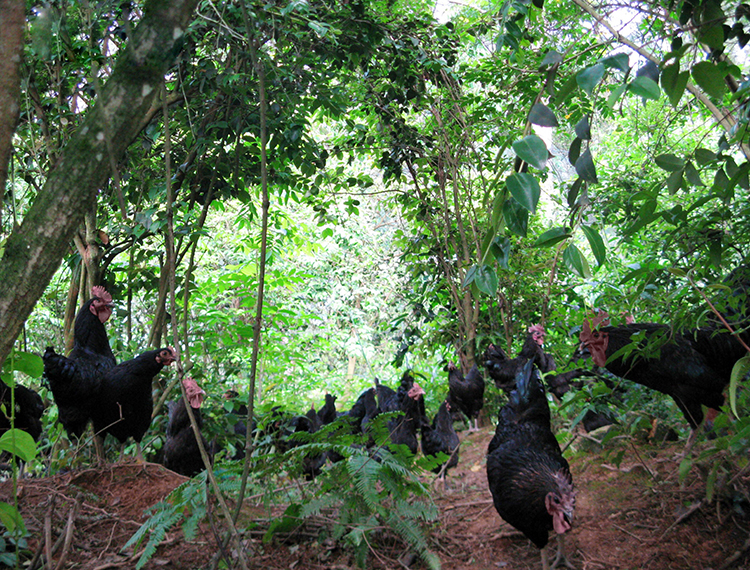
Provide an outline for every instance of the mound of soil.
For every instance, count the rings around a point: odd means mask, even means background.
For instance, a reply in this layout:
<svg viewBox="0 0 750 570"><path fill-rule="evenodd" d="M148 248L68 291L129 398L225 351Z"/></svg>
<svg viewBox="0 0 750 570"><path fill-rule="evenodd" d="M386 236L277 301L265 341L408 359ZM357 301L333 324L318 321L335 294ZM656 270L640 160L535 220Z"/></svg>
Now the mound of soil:
<svg viewBox="0 0 750 570"><path fill-rule="evenodd" d="M578 493L575 526L566 537L566 551L577 569L675 569L718 570L722 568L750 568L750 522L723 500L705 501L706 478L695 468L681 485L678 475L677 447L628 446L618 467L600 452L574 453L570 461ZM17 490L20 508L29 532L28 549L43 561L49 548L57 568L100 570L111 568L133 568L141 552L123 551L122 547L148 517L147 511L187 479L155 464L122 463L98 468L81 470L46 478L21 480ZM493 431L487 428L474 433L461 433L460 464L449 473L446 487L430 478L441 517L431 533L431 548L441 558L443 570L540 569L540 553L530 542L497 516L486 483L485 452ZM308 529L265 544L261 543L262 527L244 535L251 567L267 570L299 568L343 570L356 567L351 552L329 541L319 541ZM194 540L186 541L180 527L167 533L146 568L207 569L217 548L216 534L224 530L201 525ZM368 568L423 568L425 564L409 554L398 540L375 543ZM12 483L7 481L0 485L0 501L12 502ZM749 487L750 475L738 474L733 483Z"/></svg>

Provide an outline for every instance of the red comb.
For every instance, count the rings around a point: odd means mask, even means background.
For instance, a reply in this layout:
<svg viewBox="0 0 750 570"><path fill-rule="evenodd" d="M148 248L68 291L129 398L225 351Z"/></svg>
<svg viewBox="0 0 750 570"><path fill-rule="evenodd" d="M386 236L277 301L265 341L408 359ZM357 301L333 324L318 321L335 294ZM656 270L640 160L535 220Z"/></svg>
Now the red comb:
<svg viewBox="0 0 750 570"><path fill-rule="evenodd" d="M95 297L99 298L106 303L112 303L112 297L106 290L103 286L92 286L92 297Z"/></svg>

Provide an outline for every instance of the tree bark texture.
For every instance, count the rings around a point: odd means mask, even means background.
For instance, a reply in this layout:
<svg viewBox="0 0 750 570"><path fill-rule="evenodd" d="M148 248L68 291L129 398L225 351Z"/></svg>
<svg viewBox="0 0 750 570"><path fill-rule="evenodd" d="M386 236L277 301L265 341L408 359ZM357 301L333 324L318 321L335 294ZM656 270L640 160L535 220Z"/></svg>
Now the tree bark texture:
<svg viewBox="0 0 750 570"><path fill-rule="evenodd" d="M12 137L17 125L20 109L20 81L19 72L23 51L23 35L25 23L25 0L0 0L0 207L1 209L8 173L8 169L12 146ZM0 212L0 224L2 219Z"/></svg>
<svg viewBox="0 0 750 570"><path fill-rule="evenodd" d="M0 366L9 353L25 321L55 272L68 248L74 233L95 203L98 190L104 186L110 174L110 150L115 163L120 159L138 132L142 119L159 93L164 76L180 49L186 30L198 0L151 0L145 5L143 18L134 31L132 38L119 55L112 75L103 88L95 104L63 150L59 161L19 227L9 238L0 265Z"/></svg>

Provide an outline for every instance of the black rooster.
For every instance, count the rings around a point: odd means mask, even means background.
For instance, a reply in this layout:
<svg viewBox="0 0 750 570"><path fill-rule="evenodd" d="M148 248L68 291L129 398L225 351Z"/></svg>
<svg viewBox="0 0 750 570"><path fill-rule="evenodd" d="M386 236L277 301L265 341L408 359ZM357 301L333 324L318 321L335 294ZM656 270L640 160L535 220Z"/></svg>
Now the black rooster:
<svg viewBox="0 0 750 570"><path fill-rule="evenodd" d="M138 461L144 462L139 442L150 426L153 408L152 391L152 379L166 366L171 364L177 359L172 348L162 348L145 352L133 359L121 363L108 371L102 378L95 405L90 411L96 436L95 441L100 461L104 459L103 442L106 434L111 434L123 444L130 436L136 441Z"/></svg>
<svg viewBox="0 0 750 570"><path fill-rule="evenodd" d="M58 408L58 420L70 436L80 437L85 430L95 406L100 380L105 373L117 364L109 344L104 324L112 314L112 296L102 287L96 286L91 289L93 297L82 306L76 317L74 327L74 346L68 357L57 354L52 347L48 347L43 357L44 365L44 377L50 388Z"/></svg>
<svg viewBox="0 0 750 570"><path fill-rule="evenodd" d="M191 478L205 468L196 438L191 425L184 398L180 397L177 401L168 403L169 419L166 430L166 439L164 447L164 466L173 471ZM202 418L200 410L205 393L192 378L184 378L182 382L188 400L193 411L198 429L202 427ZM201 433L201 439L204 450L209 451L208 443Z"/></svg>
<svg viewBox="0 0 750 570"><path fill-rule="evenodd" d="M436 456L439 452L450 456L447 462L434 468L432 472L440 474L440 478L445 482L445 476L448 470L458 464L459 456L458 452L459 438L453 427L450 403L446 400L440 406L431 424L425 418L421 427L421 443L422 453L426 456Z"/></svg>
<svg viewBox="0 0 750 570"><path fill-rule="evenodd" d="M478 417L483 406L483 402L485 386L485 381L476 364L474 364L465 378L460 369L452 361L448 363L449 379L448 400L452 408L459 410L466 416L470 423L469 432L478 431Z"/></svg>
<svg viewBox="0 0 750 570"><path fill-rule="evenodd" d="M515 379L515 389L510 393L508 403L500 410L495 434L489 445L487 460L487 477L495 508L501 518L519 530L542 551L543 569L548 570L549 564L545 548L548 542L550 529L558 533L558 551L554 566L561 561L569 565L564 556L562 535L571 528L575 504L575 492L569 466L551 429L549 408L543 387L532 361L527 361Z"/></svg>
<svg viewBox="0 0 750 570"><path fill-rule="evenodd" d="M748 353L738 340L727 332L712 328L686 329L682 331L674 331L667 325L651 323L637 323L615 326L595 327L604 317L600 317L592 323L586 320L580 334L582 356L589 352L595 364L606 369L614 375L624 378L671 396L686 419L692 430L688 443L688 451L695 440L697 426L704 420L703 405L711 409L711 418L715 415L724 402L723 392L730 380L732 369L736 361ZM632 343L633 349L629 354L613 356Z"/></svg>

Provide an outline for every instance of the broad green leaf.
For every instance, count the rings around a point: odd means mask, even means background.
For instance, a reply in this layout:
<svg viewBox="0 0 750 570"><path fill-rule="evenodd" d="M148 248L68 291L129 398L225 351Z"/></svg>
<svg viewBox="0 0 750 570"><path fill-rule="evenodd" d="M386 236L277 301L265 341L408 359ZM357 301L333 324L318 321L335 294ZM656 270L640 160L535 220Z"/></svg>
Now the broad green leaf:
<svg viewBox="0 0 750 570"><path fill-rule="evenodd" d="M474 265L468 269L462 285L465 289L467 287L474 282L477 274L478 266Z"/></svg>
<svg viewBox="0 0 750 570"><path fill-rule="evenodd" d="M542 233L536 240L533 245L533 247L549 247L558 243L570 237L571 235L569 228L561 227L556 227Z"/></svg>
<svg viewBox="0 0 750 570"><path fill-rule="evenodd" d="M576 171L580 178L589 183L598 183L596 171L590 151L588 149L576 160L575 167Z"/></svg>
<svg viewBox="0 0 750 570"><path fill-rule="evenodd" d="M724 197L726 193L729 183L729 179L723 169L718 169L715 174L713 183L711 189L712 194L720 197Z"/></svg>
<svg viewBox="0 0 750 570"><path fill-rule="evenodd" d="M730 378L729 393L730 406L735 417L740 417L737 407L737 389L740 382L743 381L750 371L750 354L747 354L740 359L734 364Z"/></svg>
<svg viewBox="0 0 750 570"><path fill-rule="evenodd" d="M591 272L587 261L578 248L573 244L569 244L563 252L563 260L566 266L575 274L582 278L591 278Z"/></svg>
<svg viewBox="0 0 750 570"><path fill-rule="evenodd" d="M647 60L636 72L636 77L646 77L650 79L655 83L658 83L659 79L659 69L657 65L651 60Z"/></svg>
<svg viewBox="0 0 750 570"><path fill-rule="evenodd" d="M512 146L517 156L535 168L540 169L545 168L549 155L546 145L542 139L536 135L532 134L514 142Z"/></svg>
<svg viewBox="0 0 750 570"><path fill-rule="evenodd" d="M657 83L650 78L645 76L640 76L633 79L633 81L628 85L628 89L636 95L642 97L643 99L658 100L661 94L661 91Z"/></svg>
<svg viewBox="0 0 750 570"><path fill-rule="evenodd" d="M680 170L684 168L685 164L684 160L672 154L662 154L654 158L656 165L662 169L667 171L672 172Z"/></svg>
<svg viewBox="0 0 750 570"><path fill-rule="evenodd" d="M488 231L485 236L482 244L480 257L484 262L487 258L488 255L492 255L490 249L491 249L491 245L495 237L495 233L492 231Z"/></svg>
<svg viewBox="0 0 750 570"><path fill-rule="evenodd" d="M513 198L506 200L503 206L503 213L506 226L511 233L524 237L527 235L528 227L528 211L522 206Z"/></svg>
<svg viewBox="0 0 750 570"><path fill-rule="evenodd" d="M12 505L4 502L0 502L0 522L10 533L15 534L25 535L26 531L24 521L19 511ZM17 532L17 529L21 529L21 532Z"/></svg>
<svg viewBox="0 0 750 570"><path fill-rule="evenodd" d="M563 57L560 53L553 49L550 49L545 55L540 65L539 70L545 70L551 67L558 65L563 62Z"/></svg>
<svg viewBox="0 0 750 570"><path fill-rule="evenodd" d="M24 431L19 429L12 429L5 432L0 438L0 450L7 451L17 456L24 462L30 462L36 455L36 444L31 435Z"/></svg>
<svg viewBox="0 0 750 570"><path fill-rule="evenodd" d="M508 264L511 248L511 243L507 236L499 237L501 236L496 236L493 241L491 246L491 250L497 263L505 270L509 268Z"/></svg>
<svg viewBox="0 0 750 570"><path fill-rule="evenodd" d="M503 207L505 201L505 192L497 192L493 200L492 211L492 226L496 233L500 231L501 227L500 227L502 219Z"/></svg>
<svg viewBox="0 0 750 570"><path fill-rule="evenodd" d="M559 124L553 111L545 105L541 103L535 103L532 108L529 114L528 119L530 123L545 127L558 127Z"/></svg>
<svg viewBox="0 0 750 570"><path fill-rule="evenodd" d="M601 63L608 68L615 68L626 73L630 70L629 61L629 55L625 53L618 53L613 55L606 57L601 60Z"/></svg>
<svg viewBox="0 0 750 570"><path fill-rule="evenodd" d="M684 185L683 170L679 170L674 172L668 177L666 182L669 194L672 195L676 194Z"/></svg>
<svg viewBox="0 0 750 570"><path fill-rule="evenodd" d="M678 472L679 474L679 480L681 483L684 482L692 467L693 463L692 458L686 456L680 463Z"/></svg>
<svg viewBox="0 0 750 570"><path fill-rule="evenodd" d="M493 268L488 265L480 265L477 269L474 282L479 290L489 296L494 297L497 291L498 278Z"/></svg>
<svg viewBox="0 0 750 570"><path fill-rule="evenodd" d="M687 272L677 267L667 267L666 270L670 273L678 277L683 278L687 277Z"/></svg>
<svg viewBox="0 0 750 570"><path fill-rule="evenodd" d="M721 99L726 91L725 76L725 72L720 69L717 65L710 61L701 61L693 66L691 70L692 77L698 85L710 96L717 99Z"/></svg>
<svg viewBox="0 0 750 570"><path fill-rule="evenodd" d="M578 84L577 80L575 76L571 76L563 85L557 92L554 96L554 105L559 105L565 101L571 94L576 88Z"/></svg>
<svg viewBox="0 0 750 570"><path fill-rule="evenodd" d="M713 239L709 245L709 257L711 264L717 268L721 268L721 260L723 251L723 247L721 239Z"/></svg>
<svg viewBox="0 0 750 570"><path fill-rule="evenodd" d="M576 76L576 80L579 86L591 97L594 89L604 76L605 72L605 67L603 63L598 63L579 72Z"/></svg>
<svg viewBox="0 0 750 570"><path fill-rule="evenodd" d="M713 26L707 22L697 27L696 32L696 38L700 43L704 44L713 49L722 49L724 46L725 36L722 24L725 19L723 14L717 19L713 19Z"/></svg>
<svg viewBox="0 0 750 570"><path fill-rule="evenodd" d="M671 105L676 109L686 88L689 75L687 71L680 72L680 64L677 62L667 66L662 70L661 81L661 85L668 97Z"/></svg>
<svg viewBox="0 0 750 570"><path fill-rule="evenodd" d="M22 372L33 378L40 378L43 373L43 361L40 356L32 353L19 351L14 351L8 356L2 368L7 371L12 370Z"/></svg>
<svg viewBox="0 0 750 570"><path fill-rule="evenodd" d="M615 105L627 88L629 86L625 83L621 84L611 92L607 100L607 104L610 109L614 109Z"/></svg>
<svg viewBox="0 0 750 570"><path fill-rule="evenodd" d="M538 181L531 174L525 173L514 173L506 179L506 184L513 198L530 213L534 213L541 193L541 190Z"/></svg>
<svg viewBox="0 0 750 570"><path fill-rule="evenodd" d="M587 239L599 266L603 264L606 259L606 249L602 237L596 229L590 226L582 225L582 229Z"/></svg>
<svg viewBox="0 0 750 570"><path fill-rule="evenodd" d="M704 148L699 148L694 151L695 160L699 166L705 166L715 161L717 156L716 153Z"/></svg>
<svg viewBox="0 0 750 570"><path fill-rule="evenodd" d="M590 125L588 116L584 116L575 126L574 128L577 138L584 140L590 140L591 136Z"/></svg>
<svg viewBox="0 0 750 570"><path fill-rule="evenodd" d="M699 187L705 185L702 180L699 173L691 161L688 161L685 166L685 177L688 182L693 186Z"/></svg>
<svg viewBox="0 0 750 570"><path fill-rule="evenodd" d="M579 195L580 189L583 183L582 179L579 177L573 183L568 191L567 195L567 199L568 207L572 208L577 201Z"/></svg>
<svg viewBox="0 0 750 570"><path fill-rule="evenodd" d="M576 137L571 144L569 150L568 155L568 159L571 165L575 165L576 161L579 159L582 143L582 138Z"/></svg>

